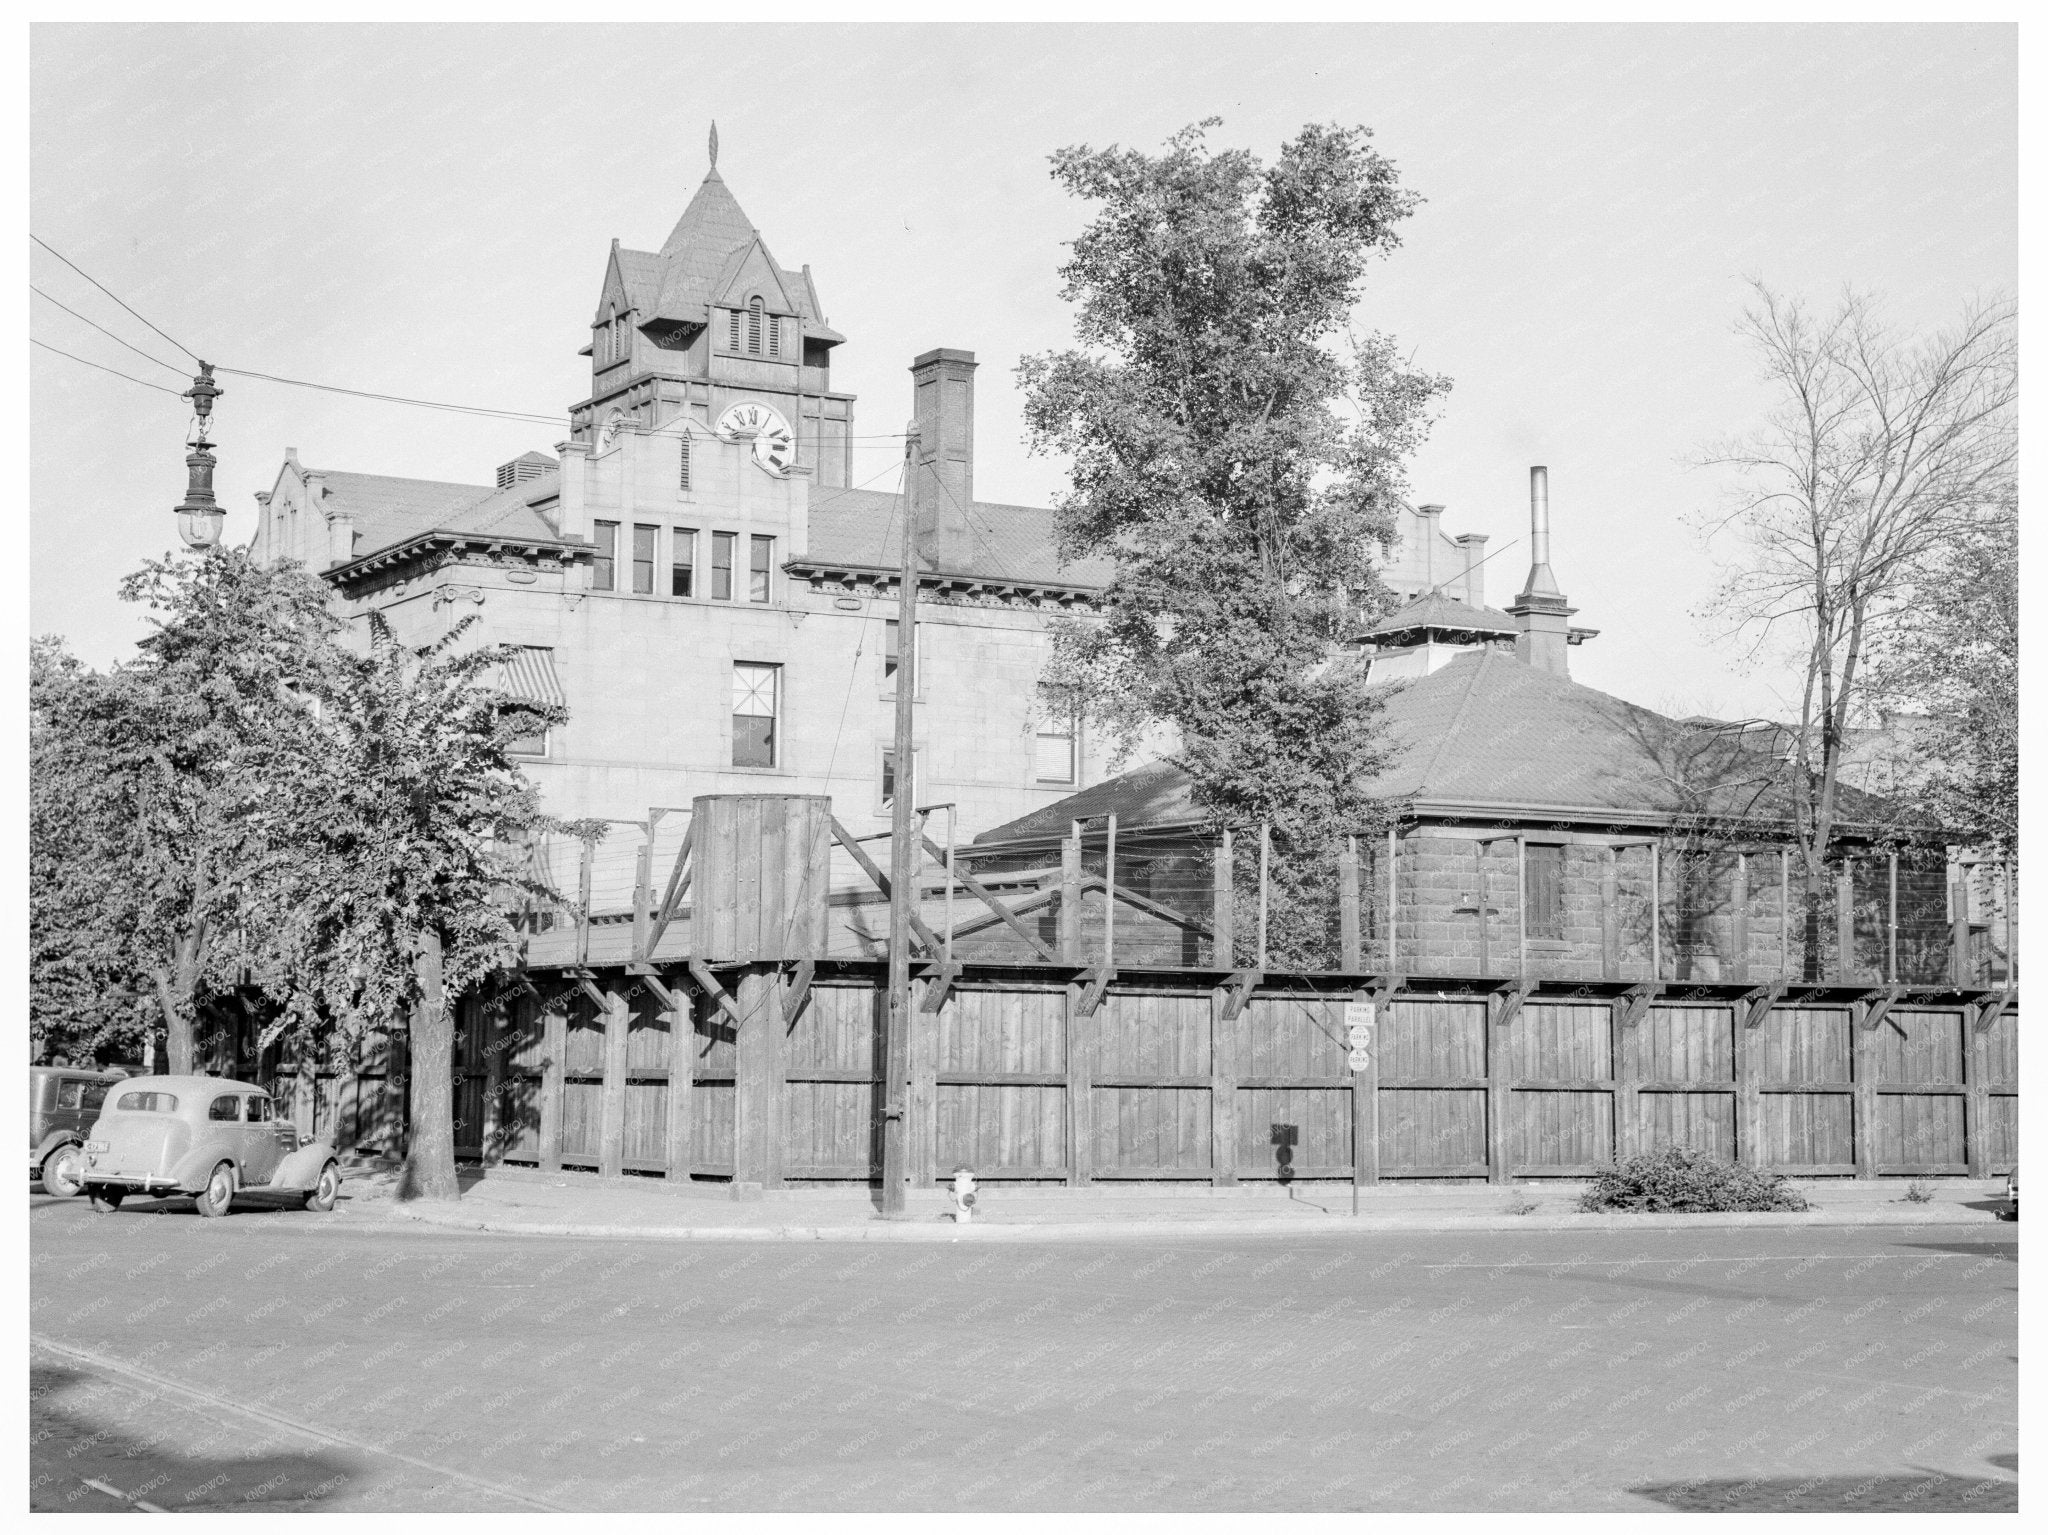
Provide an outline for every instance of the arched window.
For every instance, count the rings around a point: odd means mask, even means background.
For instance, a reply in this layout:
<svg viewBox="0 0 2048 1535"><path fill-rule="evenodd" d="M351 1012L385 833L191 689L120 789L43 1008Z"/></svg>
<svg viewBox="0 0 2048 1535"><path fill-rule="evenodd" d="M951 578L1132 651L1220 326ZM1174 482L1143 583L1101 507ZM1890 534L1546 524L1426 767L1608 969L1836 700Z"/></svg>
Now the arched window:
<svg viewBox="0 0 2048 1535"><path fill-rule="evenodd" d="M751 354L759 355L762 351L763 304L760 298L756 297L749 301L747 316L747 339L746 350Z"/></svg>

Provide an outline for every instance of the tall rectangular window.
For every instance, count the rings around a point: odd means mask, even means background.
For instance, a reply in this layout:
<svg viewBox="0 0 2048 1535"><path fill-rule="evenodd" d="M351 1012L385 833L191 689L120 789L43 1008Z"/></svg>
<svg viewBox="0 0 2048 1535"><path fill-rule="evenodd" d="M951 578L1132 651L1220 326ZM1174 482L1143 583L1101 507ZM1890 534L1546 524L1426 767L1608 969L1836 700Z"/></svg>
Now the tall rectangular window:
<svg viewBox="0 0 2048 1535"><path fill-rule="evenodd" d="M881 783L880 808L885 811L892 809L897 786L896 752L891 748L883 748L881 755ZM910 791L914 798L917 792L916 775L918 766L916 751L911 753Z"/></svg>
<svg viewBox="0 0 2048 1535"><path fill-rule="evenodd" d="M737 535L729 532L714 532L712 554L712 584L710 596L718 600L731 600L733 596L733 562Z"/></svg>
<svg viewBox="0 0 2048 1535"><path fill-rule="evenodd" d="M633 529L633 592L640 594L652 594L655 589L656 549L657 527L650 525L635 525Z"/></svg>
<svg viewBox="0 0 2048 1535"><path fill-rule="evenodd" d="M894 683L901 667L900 634L898 620L885 620L885 642L882 673L886 692L893 692ZM920 623L914 626L918 648L915 656L916 670L915 686L919 697L925 693L926 658L923 645L924 626Z"/></svg>
<svg viewBox="0 0 2048 1535"><path fill-rule="evenodd" d="M693 596L694 554L697 529L679 527L672 530L670 595L680 597Z"/></svg>
<svg viewBox="0 0 2048 1535"><path fill-rule="evenodd" d="M612 591L615 586L615 567L619 526L616 522L596 521L592 524L596 549L592 564L592 589L600 591Z"/></svg>
<svg viewBox="0 0 2048 1535"><path fill-rule="evenodd" d="M1562 845L1525 843L1523 872L1526 904L1526 934L1533 939L1558 940L1563 938L1563 873L1565 849Z"/></svg>
<svg viewBox="0 0 2048 1535"><path fill-rule="evenodd" d="M1052 784L1073 784L1076 780L1076 732L1073 718L1070 714L1052 716L1041 720L1036 734L1035 777L1038 782Z"/></svg>
<svg viewBox="0 0 2048 1535"><path fill-rule="evenodd" d="M779 665L734 662L733 747L733 766L775 767L778 745Z"/></svg>
<svg viewBox="0 0 2048 1535"><path fill-rule="evenodd" d="M729 330L728 350L735 352L741 351L741 312L737 309L728 311Z"/></svg>
<svg viewBox="0 0 2048 1535"><path fill-rule="evenodd" d="M751 539L749 579L749 601L766 604L770 599L770 580L774 542L771 536L753 535Z"/></svg>
<svg viewBox="0 0 2048 1535"><path fill-rule="evenodd" d="M679 437L680 452L679 489L685 491L692 489L691 477L692 471L692 446L691 435L686 429Z"/></svg>

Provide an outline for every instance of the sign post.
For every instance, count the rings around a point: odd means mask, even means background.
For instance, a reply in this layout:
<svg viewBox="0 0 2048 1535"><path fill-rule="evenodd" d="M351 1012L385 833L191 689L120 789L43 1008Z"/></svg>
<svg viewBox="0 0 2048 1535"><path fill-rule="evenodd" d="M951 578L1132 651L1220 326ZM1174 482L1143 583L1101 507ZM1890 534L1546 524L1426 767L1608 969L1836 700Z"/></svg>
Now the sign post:
<svg viewBox="0 0 2048 1535"><path fill-rule="evenodd" d="M1349 1048L1346 1064L1355 1078L1372 1067L1371 1045L1373 1028L1376 1023L1376 1004L1369 1000L1352 1000L1344 1005ZM1359 1189L1364 1161L1360 1147L1354 1146L1352 1161L1353 1166L1352 1213L1355 1218L1359 1213ZM1354 1137L1363 1134L1369 1122L1376 1130L1376 1117L1354 1112ZM1354 1093L1365 1089L1354 1086Z"/></svg>

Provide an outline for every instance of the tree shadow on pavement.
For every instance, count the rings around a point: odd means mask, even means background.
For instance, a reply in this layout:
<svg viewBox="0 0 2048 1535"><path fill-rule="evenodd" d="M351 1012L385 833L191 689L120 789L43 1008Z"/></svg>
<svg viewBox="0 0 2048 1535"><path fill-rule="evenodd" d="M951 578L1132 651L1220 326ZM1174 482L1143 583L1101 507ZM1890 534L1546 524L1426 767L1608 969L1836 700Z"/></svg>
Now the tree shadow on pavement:
<svg viewBox="0 0 2048 1535"><path fill-rule="evenodd" d="M1680 1482L1633 1486L1627 1490L1681 1512L1830 1512L2010 1513L2018 1511L2018 1482L1999 1477L1968 1478L1939 1472L1924 1471L1898 1474L1839 1475L1804 1477L1699 1478ZM1990 1463L1997 1464L2016 1457L1994 1456Z"/></svg>
<svg viewBox="0 0 2048 1535"><path fill-rule="evenodd" d="M120 1386L112 1389L143 1398L151 1416L119 1428L83 1403L64 1404L61 1399L110 1384L88 1373L37 1361L30 1370L31 1467L29 1491L32 1512L129 1512L128 1500L141 1500L171 1512L189 1510L280 1511L317 1509L362 1482L366 1470L350 1456L299 1450L215 1457L181 1453L171 1445L173 1425L191 1418L164 1398ZM201 1418L204 1428L217 1433L219 1424Z"/></svg>

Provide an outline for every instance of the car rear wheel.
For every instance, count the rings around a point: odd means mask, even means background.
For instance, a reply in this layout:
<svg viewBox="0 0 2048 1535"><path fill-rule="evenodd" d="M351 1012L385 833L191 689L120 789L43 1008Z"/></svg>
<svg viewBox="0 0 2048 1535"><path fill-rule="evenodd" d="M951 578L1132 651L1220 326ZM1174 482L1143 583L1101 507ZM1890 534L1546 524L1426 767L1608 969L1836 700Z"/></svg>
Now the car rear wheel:
<svg viewBox="0 0 2048 1535"><path fill-rule="evenodd" d="M96 1186L88 1189L91 1207L96 1211L103 1213L112 1213L120 1208L125 1194L125 1190Z"/></svg>
<svg viewBox="0 0 2048 1535"><path fill-rule="evenodd" d="M40 1177L46 1194L60 1198L74 1197L82 1191L84 1167L81 1147L75 1142L53 1149L41 1164Z"/></svg>
<svg viewBox="0 0 2048 1535"><path fill-rule="evenodd" d="M230 1163L223 1161L215 1166L209 1176L206 1184L196 1197L197 1208L202 1215L210 1218L226 1216L231 1205L234 1189L233 1169Z"/></svg>
<svg viewBox="0 0 2048 1535"><path fill-rule="evenodd" d="M304 1196L304 1208L311 1211L328 1212L334 1208L338 1195L340 1180L337 1163L330 1161L322 1168L317 1185Z"/></svg>

